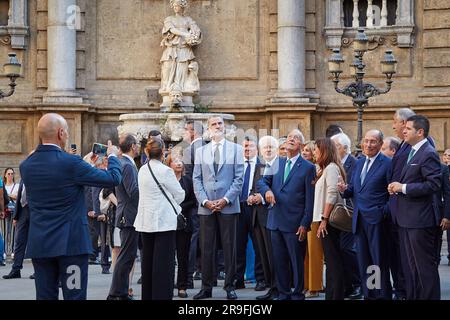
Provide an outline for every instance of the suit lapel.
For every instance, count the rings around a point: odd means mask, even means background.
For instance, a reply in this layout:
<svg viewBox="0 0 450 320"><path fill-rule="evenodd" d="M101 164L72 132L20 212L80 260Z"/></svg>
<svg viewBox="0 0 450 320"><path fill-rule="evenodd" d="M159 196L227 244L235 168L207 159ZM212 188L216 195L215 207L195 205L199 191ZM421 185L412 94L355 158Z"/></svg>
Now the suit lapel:
<svg viewBox="0 0 450 320"><path fill-rule="evenodd" d="M382 160L382 154L380 153L375 160L367 174L364 180L364 182L362 186L361 185L361 190L364 188L367 183L367 182L373 175L377 169L381 166Z"/></svg>
<svg viewBox="0 0 450 320"><path fill-rule="evenodd" d="M203 157L204 163L206 163L210 169L212 175L216 175L215 174L213 163L212 146L212 142L208 143L203 150Z"/></svg>
<svg viewBox="0 0 450 320"><path fill-rule="evenodd" d="M218 172L220 172L221 169L225 163L230 163L230 164L234 163L233 159L227 159L227 156L230 155L230 156L234 154L228 150L227 150L229 146L231 147L232 145L228 143L226 139L224 141L223 150L223 154L221 158L222 161L220 163L218 168Z"/></svg>
<svg viewBox="0 0 450 320"><path fill-rule="evenodd" d="M404 167L403 167L400 179L400 181L403 180L408 170L413 162L414 159L419 159L422 154L426 148L429 144L428 140L427 142L423 144L410 160L409 164L405 163Z"/></svg>
<svg viewBox="0 0 450 320"><path fill-rule="evenodd" d="M300 167L302 159L301 156L299 156L296 161L294 165L292 167L290 172L288 176L282 185L282 187L288 183L296 170ZM283 172L282 177L284 178L285 165L283 168ZM286 161L285 162L286 164Z"/></svg>

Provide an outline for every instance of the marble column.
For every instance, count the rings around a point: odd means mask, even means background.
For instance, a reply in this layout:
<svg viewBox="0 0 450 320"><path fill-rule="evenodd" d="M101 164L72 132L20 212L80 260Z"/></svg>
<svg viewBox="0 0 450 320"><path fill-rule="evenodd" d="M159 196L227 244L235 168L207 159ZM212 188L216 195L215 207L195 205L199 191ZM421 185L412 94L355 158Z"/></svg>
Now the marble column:
<svg viewBox="0 0 450 320"><path fill-rule="evenodd" d="M305 92L305 23L305 0L278 0L278 81L278 89L273 99L274 102L298 103L309 102L308 96Z"/></svg>
<svg viewBox="0 0 450 320"><path fill-rule="evenodd" d="M47 52L48 64L47 76L48 86L46 94L44 95L43 102L54 103L58 103L77 104L82 103L82 99L76 91L76 31L74 26L70 25L71 20L70 17L71 13L70 8L74 8L76 4L76 0L48 0Z"/></svg>

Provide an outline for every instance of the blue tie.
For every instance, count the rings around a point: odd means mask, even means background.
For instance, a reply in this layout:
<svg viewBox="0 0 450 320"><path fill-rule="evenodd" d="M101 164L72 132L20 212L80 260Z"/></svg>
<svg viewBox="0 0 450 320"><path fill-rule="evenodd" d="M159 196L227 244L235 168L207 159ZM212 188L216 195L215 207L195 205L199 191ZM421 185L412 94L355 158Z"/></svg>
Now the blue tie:
<svg viewBox="0 0 450 320"><path fill-rule="evenodd" d="M369 166L370 162L370 158L367 158L365 164L365 165L362 171L361 175L360 179L361 177L361 185L363 184L368 171Z"/></svg>
<svg viewBox="0 0 450 320"><path fill-rule="evenodd" d="M244 180L242 189L241 194L240 201L242 202L246 202L247 200L248 195L249 191L249 184L251 167L250 163L247 159L246 163L247 165L244 176Z"/></svg>

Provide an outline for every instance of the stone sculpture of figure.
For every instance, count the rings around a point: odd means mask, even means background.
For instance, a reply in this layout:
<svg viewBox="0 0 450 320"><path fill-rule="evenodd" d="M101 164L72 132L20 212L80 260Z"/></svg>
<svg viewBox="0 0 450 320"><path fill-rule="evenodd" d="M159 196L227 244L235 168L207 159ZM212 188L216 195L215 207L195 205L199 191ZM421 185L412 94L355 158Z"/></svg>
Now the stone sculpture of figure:
<svg viewBox="0 0 450 320"><path fill-rule="evenodd" d="M199 83L197 74L198 70L198 64L194 61L195 57L192 48L201 43L201 32L195 21L190 17L183 15L188 4L188 0L170 0L170 4L176 14L165 18L162 32L163 36L161 46L165 47L164 51L160 60L161 64L161 87L159 92L163 97L163 106L169 109L174 105L188 105L193 107L192 98L199 90Z"/></svg>

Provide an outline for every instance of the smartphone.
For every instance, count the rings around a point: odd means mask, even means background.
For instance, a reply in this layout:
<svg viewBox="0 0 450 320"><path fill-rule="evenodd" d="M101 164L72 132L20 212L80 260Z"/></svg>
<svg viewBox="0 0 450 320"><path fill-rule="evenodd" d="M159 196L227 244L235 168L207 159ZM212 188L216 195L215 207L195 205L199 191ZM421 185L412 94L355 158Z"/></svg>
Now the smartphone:
<svg viewBox="0 0 450 320"><path fill-rule="evenodd" d="M107 152L107 146L99 143L94 143L92 149L92 153L101 156L105 156Z"/></svg>
<svg viewBox="0 0 450 320"><path fill-rule="evenodd" d="M77 145L75 144L71 144L71 149L77 150Z"/></svg>

